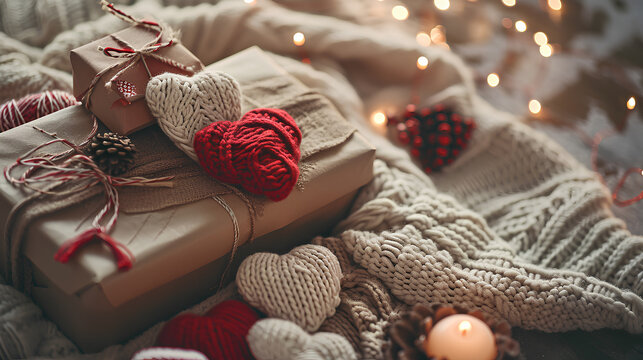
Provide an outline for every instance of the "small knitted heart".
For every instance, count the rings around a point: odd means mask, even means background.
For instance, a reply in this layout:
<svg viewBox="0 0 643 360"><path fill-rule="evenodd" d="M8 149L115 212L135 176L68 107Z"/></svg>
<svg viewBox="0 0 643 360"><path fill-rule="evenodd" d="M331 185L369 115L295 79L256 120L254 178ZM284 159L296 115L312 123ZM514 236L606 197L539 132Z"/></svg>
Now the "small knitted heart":
<svg viewBox="0 0 643 360"><path fill-rule="evenodd" d="M200 352L192 350L158 347L152 347L150 348L143 349L134 354L131 360L209 360L206 356Z"/></svg>
<svg viewBox="0 0 643 360"><path fill-rule="evenodd" d="M238 184L251 193L265 195L276 202L287 197L295 186L299 173L298 165L300 154L301 133L294 120L286 111L278 109L255 109L245 114L239 121L233 122L227 121L215 122L198 131L194 139L194 149L201 165L208 174L221 181L232 184Z"/></svg>
<svg viewBox="0 0 643 360"><path fill-rule="evenodd" d="M426 173L439 171L445 166L452 163L467 146L475 126L473 119L464 117L443 105L437 105L432 108L424 108L418 111L413 105L409 107L401 120L392 116L389 120L389 125L394 125L397 131L397 137L402 144L411 144L411 155L420 161Z"/></svg>
<svg viewBox="0 0 643 360"><path fill-rule="evenodd" d="M193 314L185 314L177 316L165 324L158 336L156 345L168 347L193 349L201 352L211 359L252 359L246 339L249 330L259 318L258 314L246 304L235 300L229 300L221 303L212 308L204 317Z"/></svg>
<svg viewBox="0 0 643 360"><path fill-rule="evenodd" d="M309 244L300 246L283 255L268 253L257 253L245 259L238 270L236 280L239 292L247 302L270 316L293 321L307 331L312 332L318 329L327 317L333 315L340 302L340 294L342 273L338 259L327 247Z"/></svg>
<svg viewBox="0 0 643 360"><path fill-rule="evenodd" d="M152 114L157 120L160 128L178 147L194 160L198 160L193 148L194 137L197 132L211 123L219 121L237 121L241 115L241 94L239 85L234 78L224 72L207 72L203 71L191 77L170 73L165 73L154 77L148 82L145 95L147 104Z"/></svg>
<svg viewBox="0 0 643 360"><path fill-rule="evenodd" d="M293 360L316 359L349 360L357 359L354 349L347 339L335 333L321 332L311 335L292 322L273 318L259 320L250 330L247 337L249 346L254 356L259 360Z"/></svg>

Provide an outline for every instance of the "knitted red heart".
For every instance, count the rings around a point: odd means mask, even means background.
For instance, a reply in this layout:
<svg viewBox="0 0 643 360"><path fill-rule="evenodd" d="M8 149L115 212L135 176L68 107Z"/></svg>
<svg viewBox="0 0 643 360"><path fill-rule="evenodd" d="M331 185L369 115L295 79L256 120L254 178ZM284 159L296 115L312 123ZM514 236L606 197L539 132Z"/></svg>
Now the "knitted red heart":
<svg viewBox="0 0 643 360"><path fill-rule="evenodd" d="M286 198L295 185L299 175L298 163L300 156L301 133L292 117L285 110L264 108L250 111L236 122L224 121L214 122L197 132L194 139L194 149L201 165L211 176L226 183L239 184L246 190L255 194L262 194L275 201Z"/></svg>
<svg viewBox="0 0 643 360"><path fill-rule="evenodd" d="M241 301L229 300L221 303L212 308L204 317L193 314L186 314L180 315L166 323L158 336L156 345L160 346L191 349L200 351L212 360L219 359L254 359L245 339L250 329L260 316L250 307Z"/></svg>

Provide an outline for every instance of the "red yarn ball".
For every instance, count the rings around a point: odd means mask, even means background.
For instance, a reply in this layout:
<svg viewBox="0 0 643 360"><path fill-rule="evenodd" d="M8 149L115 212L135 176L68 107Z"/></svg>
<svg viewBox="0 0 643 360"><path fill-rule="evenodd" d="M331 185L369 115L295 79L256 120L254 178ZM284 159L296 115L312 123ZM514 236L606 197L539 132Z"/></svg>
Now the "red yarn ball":
<svg viewBox="0 0 643 360"><path fill-rule="evenodd" d="M268 108L249 111L239 120L234 122L226 121L215 122L197 132L194 139L194 148L201 165L211 176L226 183L239 184L246 190L252 193L265 195L276 202L286 198L294 187L299 175L298 163L300 155L301 132L292 117L285 110Z"/></svg>
<svg viewBox="0 0 643 360"><path fill-rule="evenodd" d="M28 95L17 100L11 100L5 103L0 106L0 132L5 131L67 107L78 104L80 104L73 95L62 91L54 90Z"/></svg>
<svg viewBox="0 0 643 360"><path fill-rule="evenodd" d="M161 346L191 349L200 351L210 359L254 359L246 341L246 337L250 329L259 318L258 313L243 302L235 300L229 300L216 305L204 316L200 316L193 314L184 314L176 317L165 324L158 336L156 345Z"/></svg>

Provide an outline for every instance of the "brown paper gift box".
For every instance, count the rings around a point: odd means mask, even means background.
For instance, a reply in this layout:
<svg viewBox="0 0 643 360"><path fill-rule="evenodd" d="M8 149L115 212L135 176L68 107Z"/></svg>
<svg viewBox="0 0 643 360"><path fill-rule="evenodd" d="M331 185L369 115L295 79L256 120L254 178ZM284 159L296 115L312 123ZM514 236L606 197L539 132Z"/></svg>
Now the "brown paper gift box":
<svg viewBox="0 0 643 360"><path fill-rule="evenodd" d="M144 96L147 83L150 78L141 59L115 80L125 82L131 86L129 96L124 100L115 90L106 88L105 84L122 68L118 65L102 75L91 92L89 98L89 110L94 114L112 131L125 135L129 134L144 127L155 123L145 103ZM73 90L74 96L79 97L83 96L98 73L117 64L123 64L130 58L116 58L105 55L98 47L106 47L123 48L111 34L75 49L71 51L70 58L73 74ZM166 58L174 60L197 72L203 70L203 64L188 50L177 42L172 45L158 50L153 54ZM115 33L114 35L129 42L134 48L139 48L154 39L156 33L139 26L133 26ZM189 75L189 73L145 55L144 60L152 76L167 72ZM169 41L168 37L165 33L160 41Z"/></svg>
<svg viewBox="0 0 643 360"><path fill-rule="evenodd" d="M67 265L54 261L53 254L61 244L79 231L79 223L100 206L96 203L70 207L34 221L27 232L22 252L32 265L33 275L32 296L50 318L85 352L97 351L109 345L124 342L157 322L166 319L215 292L232 247L233 227L229 214L214 200L207 199L147 213L134 214L122 213L111 236L127 245L137 256L133 268L125 272L118 271L110 252L96 242L84 247ZM232 267L234 271L244 256L257 251L283 252L326 231L345 215L358 188L371 180L375 150L360 133L354 132L344 141L313 155L315 166L307 170L309 180L302 189L294 189L288 198L279 202L266 201L255 227L257 237L252 243L241 244ZM90 114L79 104L0 134L0 166L5 167L29 149L48 139L30 126L35 125L76 142L81 141L91 128ZM286 77L285 72L257 48L251 48L210 66L204 71L221 70L235 76L243 89L274 77ZM6 226L4 221L12 207L27 195L1 178L0 186L0 226ZM248 240L249 217L242 200L231 194L221 196L233 209L239 221L242 243Z"/></svg>

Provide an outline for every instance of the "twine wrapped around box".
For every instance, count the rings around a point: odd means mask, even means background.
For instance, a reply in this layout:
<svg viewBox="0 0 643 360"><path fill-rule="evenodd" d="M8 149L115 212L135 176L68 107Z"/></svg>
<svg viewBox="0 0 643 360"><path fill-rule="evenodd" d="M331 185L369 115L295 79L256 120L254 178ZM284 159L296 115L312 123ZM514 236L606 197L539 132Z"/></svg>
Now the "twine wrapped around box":
<svg viewBox="0 0 643 360"><path fill-rule="evenodd" d="M235 194L242 199L250 216L251 233L257 213L261 213L265 198L247 195L236 188L217 181L207 176L199 166L176 147L158 127L148 127L129 136L138 148L133 168L124 175L130 178L161 178L172 177L173 187L140 187L132 188L124 187L119 190L119 204L122 211L135 214L155 211L204 199L211 198L219 202L231 217L237 238L239 225L232 210L221 197L227 194ZM296 186L299 190L303 189L315 164L314 155L347 141L355 131L354 127L345 121L329 101L317 93L301 86L286 75L265 79L243 87L242 108L271 107L284 109L293 116L302 132L300 175ZM12 264L12 281L16 287L30 286L29 271L25 266L20 249L27 228L35 220L65 208L78 205L87 201L97 201L102 193L98 187L91 187L74 192L72 196L61 198L51 194L34 194L15 206L8 221L4 247L12 250L4 253L12 256L4 262ZM232 256L240 239L236 238L232 241ZM66 184L70 189L79 185Z"/></svg>

